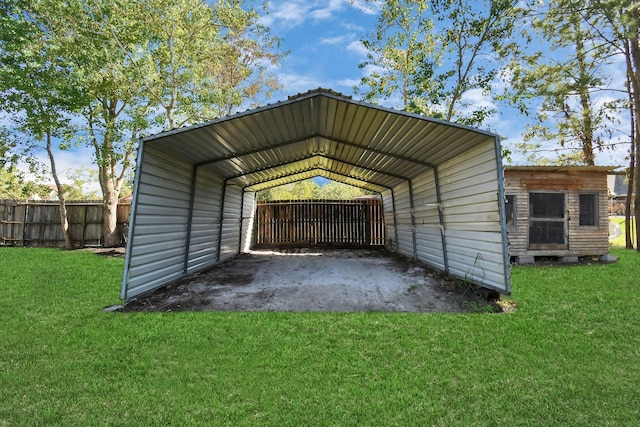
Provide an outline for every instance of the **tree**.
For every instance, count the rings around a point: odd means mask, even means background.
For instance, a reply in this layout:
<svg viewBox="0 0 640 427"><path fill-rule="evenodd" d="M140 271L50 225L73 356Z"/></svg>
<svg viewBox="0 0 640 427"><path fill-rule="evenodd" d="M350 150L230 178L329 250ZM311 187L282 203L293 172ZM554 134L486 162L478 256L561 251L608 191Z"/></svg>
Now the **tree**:
<svg viewBox="0 0 640 427"><path fill-rule="evenodd" d="M19 0L12 2L5 2L0 9L0 88L5 88L0 97L0 107L12 120L15 132L32 142L24 147L29 150L44 149L48 156L51 175L54 179L58 195L60 210L60 219L66 248L71 249L73 245L68 228L67 212L62 184L59 178L54 155L54 140L62 137L73 129L70 118L64 113L75 109L78 98L76 90L77 86L66 64L59 60L59 45L47 45L47 27L45 21L26 12L26 3Z"/></svg>
<svg viewBox="0 0 640 427"><path fill-rule="evenodd" d="M288 200L329 199L349 199L371 193L359 188L339 182L330 181L321 186L312 178L276 187L266 190L260 191L257 197L259 201Z"/></svg>
<svg viewBox="0 0 640 427"><path fill-rule="evenodd" d="M369 51L367 61L361 64L362 68L373 67L374 71L363 78L357 91L364 92L364 99L370 101L387 100L399 97L405 110L470 125L481 126L494 111L490 103L475 103L464 98L474 93L486 96L492 92L492 85L500 67L500 61L503 50L498 47L509 42L519 11L514 0L488 0L482 1L460 0L388 0L383 2L375 32L361 42Z"/></svg>
<svg viewBox="0 0 640 427"><path fill-rule="evenodd" d="M241 0L222 1L209 4L202 0L159 0L148 2L129 0L72 0L62 3L56 0L37 0L29 2L13 0L14 13L6 16L10 27L20 28L34 25L40 30L40 39L30 41L29 49L38 51L45 64L54 65L69 80L73 81L72 86L63 85L64 79L55 74L51 76L52 83L74 88L73 106L56 110L66 119L72 118L78 131L54 135L62 139L65 145L86 144L92 148L98 171L104 206L104 246L119 244L116 220L118 197L132 160L135 142L141 133L214 118L242 104L249 96L266 95L262 86L275 80L265 72L265 60L277 61L281 56L270 52L277 40L268 36L268 29L259 26L257 12L245 8ZM23 64L6 62L7 69L18 73ZM11 31L6 31L6 40L11 40ZM204 105L214 105L210 110Z"/></svg>
<svg viewBox="0 0 640 427"><path fill-rule="evenodd" d="M221 1L213 6L201 0L155 0L137 3L133 12L141 18L137 23L145 44L140 52L127 49L129 59L141 69L144 83L144 94L156 115L155 121L166 129L178 128L198 121L209 120L228 114L248 100L257 101L256 96L270 96L273 90L280 87L275 77L267 71L269 66L276 65L285 54L278 52L280 40L276 37L271 36L268 29L259 24L259 14L253 9L243 9L241 1ZM119 26L114 26L109 30L120 41L120 34L129 29Z"/></svg>
<svg viewBox="0 0 640 427"><path fill-rule="evenodd" d="M585 16L595 16L598 20L593 22L592 27L597 35L623 57L626 68L627 86L631 124L630 139L631 139L630 166L628 173L629 181L628 196L635 193L633 210L636 220L636 249L640 252L640 237L637 232L638 227L637 220L640 216L640 146L637 139L640 134L640 123L638 116L640 109L640 3L636 0L593 0L585 11ZM630 201L631 197L628 197L628 205L625 211L627 223L631 224L630 217L631 208ZM627 247L632 247L631 236L627 232L626 239Z"/></svg>
<svg viewBox="0 0 640 427"><path fill-rule="evenodd" d="M594 35L590 25L583 16L586 0L554 0L543 10L530 10L528 15L531 19L533 34L529 35L536 45L545 48L522 55L516 55L508 71L512 85L510 89L521 111L528 113L533 101L536 108L533 114L535 121L524 135L526 141L555 141L561 148L575 148L582 152L582 164L595 165L595 151L604 149L603 137L613 134L612 110L617 106L612 102L600 102L594 95L608 90L608 84L605 70L611 59L611 48Z"/></svg>

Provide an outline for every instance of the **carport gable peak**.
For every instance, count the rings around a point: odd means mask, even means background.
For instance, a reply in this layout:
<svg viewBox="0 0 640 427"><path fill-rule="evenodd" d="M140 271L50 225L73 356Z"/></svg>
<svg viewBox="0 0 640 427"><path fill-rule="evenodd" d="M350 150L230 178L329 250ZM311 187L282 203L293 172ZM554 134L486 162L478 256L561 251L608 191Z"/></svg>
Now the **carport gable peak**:
<svg viewBox="0 0 640 427"><path fill-rule="evenodd" d="M311 159L315 156L326 156L341 164L370 171L365 179L358 173L328 167L332 172L376 185L374 190L394 184L388 180L391 175L409 180L425 167L433 168L485 138L498 139L495 134L466 126L353 100L349 97L328 89L321 88L290 97L286 100L203 123L143 138L141 142L161 145L163 149L200 167L208 167L224 179L230 179L245 188L252 188L265 181L265 177L259 178L254 172L257 168L265 171L285 166L284 174L267 175L269 179L279 175L288 175L291 182L297 180L296 172L303 173L316 167L312 164L299 159Z"/></svg>

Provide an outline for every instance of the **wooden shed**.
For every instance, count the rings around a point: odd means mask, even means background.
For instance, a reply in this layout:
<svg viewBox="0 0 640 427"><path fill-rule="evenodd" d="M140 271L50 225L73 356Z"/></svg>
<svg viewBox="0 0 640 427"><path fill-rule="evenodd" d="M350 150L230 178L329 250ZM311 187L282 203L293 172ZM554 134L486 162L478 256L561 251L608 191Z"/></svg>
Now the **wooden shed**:
<svg viewBox="0 0 640 427"><path fill-rule="evenodd" d="M510 294L510 278L500 141L497 135L469 127L364 103L327 89L318 89L291 97L287 100L212 121L143 138L139 145L131 215L122 285L121 298L128 300L191 274L203 271L248 249L254 240L257 191L318 176L367 189L378 194L381 200L387 248L456 277L505 294Z"/></svg>
<svg viewBox="0 0 640 427"><path fill-rule="evenodd" d="M507 223L510 257L519 263L533 263L538 257L556 257L563 262L576 262L581 257L594 256L608 261L609 241L608 195L607 174L616 167L592 166L510 166L505 168L506 219Z"/></svg>

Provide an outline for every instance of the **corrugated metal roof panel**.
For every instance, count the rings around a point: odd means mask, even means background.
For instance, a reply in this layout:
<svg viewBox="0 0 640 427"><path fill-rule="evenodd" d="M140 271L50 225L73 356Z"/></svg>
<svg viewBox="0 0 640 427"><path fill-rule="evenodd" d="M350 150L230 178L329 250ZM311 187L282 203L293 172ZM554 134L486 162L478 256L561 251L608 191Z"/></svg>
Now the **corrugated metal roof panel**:
<svg viewBox="0 0 640 427"><path fill-rule="evenodd" d="M370 180L378 175L372 171L411 178L419 175L425 166L435 166L488 139L495 139L495 135L483 131L407 113L361 103L329 90L319 89L292 97L282 102L193 126L145 138L145 142L152 144L176 157L195 164L200 164L225 179L232 179L254 188L260 182L277 182L281 173L297 174L313 166L307 161L298 161L316 155L325 155L333 161L323 163L325 168L340 175L357 175L357 179ZM380 186L389 186L389 180L378 177ZM281 168L288 163L292 163L289 168ZM366 173L356 167L367 168ZM351 171L347 165L353 165Z"/></svg>

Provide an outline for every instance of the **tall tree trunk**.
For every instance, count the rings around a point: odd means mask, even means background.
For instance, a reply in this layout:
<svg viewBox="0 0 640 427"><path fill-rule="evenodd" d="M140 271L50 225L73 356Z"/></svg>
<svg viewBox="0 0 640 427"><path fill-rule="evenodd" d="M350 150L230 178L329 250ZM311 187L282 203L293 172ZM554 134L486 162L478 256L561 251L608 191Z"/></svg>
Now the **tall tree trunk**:
<svg viewBox="0 0 640 427"><path fill-rule="evenodd" d="M582 129L579 136L580 141L582 146L583 160L585 164L591 166L595 165L593 125L591 107L592 103L590 98L589 89L582 83L589 81L586 64L587 60L587 55L584 43L584 38L581 26L581 20L579 16L575 15L573 17L576 36L576 56L579 72L577 89L579 93L581 108L582 121L581 125Z"/></svg>
<svg viewBox="0 0 640 427"><path fill-rule="evenodd" d="M58 197L60 216L60 221L66 249L73 249L73 242L70 235L66 205L66 202L64 197L62 185L59 179L57 172L53 151L52 152L51 134L47 132L46 137L46 148L50 163L51 171L56 187Z"/></svg>
<svg viewBox="0 0 640 427"><path fill-rule="evenodd" d="M122 237L117 228L117 211L120 189L122 180L116 176L116 163L114 159L108 162L108 167L102 166L99 169L99 173L103 196L103 247L111 247L120 246L122 243Z"/></svg>
<svg viewBox="0 0 640 427"><path fill-rule="evenodd" d="M634 244L632 237L632 201L634 192L635 172L635 168L636 162L635 158L636 132L636 116L634 108L631 77L632 68L630 60L630 53L628 49L628 45L625 45L625 54L627 62L627 89L629 96L630 106L629 110L630 116L630 139L631 145L629 155L629 167L627 173L627 190L625 202L625 247L628 249L634 249Z"/></svg>
<svg viewBox="0 0 640 427"><path fill-rule="evenodd" d="M627 77L626 86L630 104L629 112L630 118L630 136L629 167L627 173L627 190L625 202L625 247L628 249L634 249L634 244L632 237L632 203L634 191L635 173L636 160L635 159L636 131L636 116L635 112L632 82L633 74L633 67L631 61L631 56L629 44L625 43L624 47L627 71L626 76Z"/></svg>
<svg viewBox="0 0 640 427"><path fill-rule="evenodd" d="M640 34L637 26L629 38L629 44L633 69L631 71L631 76L633 100L633 108L635 112L635 131L634 136L637 138L640 134L640 120L637 119L640 112ZM634 182L635 186L634 207L636 242L636 250L640 251L640 236L638 233L638 221L640 218L640 179L638 179L640 174L640 145L636 139L635 144L635 177ZM633 16L636 20L640 18L637 11L632 11Z"/></svg>

